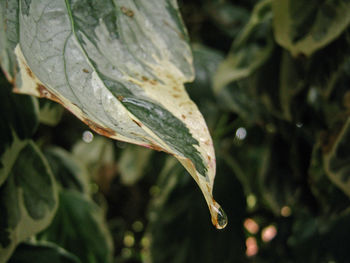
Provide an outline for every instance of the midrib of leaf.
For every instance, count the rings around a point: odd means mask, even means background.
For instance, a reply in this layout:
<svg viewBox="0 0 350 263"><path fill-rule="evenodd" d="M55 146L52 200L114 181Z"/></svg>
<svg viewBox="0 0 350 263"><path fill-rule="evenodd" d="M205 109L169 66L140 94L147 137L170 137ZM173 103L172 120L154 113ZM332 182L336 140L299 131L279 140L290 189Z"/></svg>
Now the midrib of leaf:
<svg viewBox="0 0 350 263"><path fill-rule="evenodd" d="M71 23L71 30L72 30L71 34L67 36L64 46L62 57L64 61L64 70L66 81L67 84L74 95L79 102L83 105L80 100L78 96L76 94L69 81L69 78L67 74L65 54L66 48L66 46L71 35L74 35L75 41L76 39L76 44L78 43L81 51L84 55L86 61L87 61L91 68L93 68L95 72L99 77L101 79L97 70L89 58L85 50L81 45L79 40L76 34L75 28L75 24L73 20L73 16L70 7L68 0L65 0L66 7L68 14L69 19ZM93 112L89 111L90 114L94 116L95 119L97 119ZM103 80L100 81L104 84Z"/></svg>

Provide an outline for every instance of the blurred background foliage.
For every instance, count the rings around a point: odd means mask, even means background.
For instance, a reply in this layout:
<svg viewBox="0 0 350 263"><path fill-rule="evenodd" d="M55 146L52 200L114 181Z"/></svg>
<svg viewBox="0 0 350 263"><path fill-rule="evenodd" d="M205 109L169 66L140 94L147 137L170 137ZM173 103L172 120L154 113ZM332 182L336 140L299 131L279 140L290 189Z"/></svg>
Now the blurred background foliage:
<svg viewBox="0 0 350 263"><path fill-rule="evenodd" d="M228 215L229 223L225 230L218 231L212 227L204 199L189 175L173 158L161 153L104 138L90 131L87 127L59 105L49 101L29 99L9 93L10 85L1 80L7 95L14 99L7 100L12 111L15 117L3 116L19 134L19 138L31 138L42 151L51 169L57 185L58 209L49 227L17 247L10 262L44 262L45 254L55 262L181 263L210 262L299 262L320 263L349 262L350 222L350 4L348 0L321 1L265 0L180 0L179 5L192 42L196 80L187 84L187 90L204 115L214 141L217 159L217 174L215 182L214 195ZM0 199L8 186L0 176ZM32 104L33 111L23 110ZM20 119L24 111L27 115Z"/></svg>

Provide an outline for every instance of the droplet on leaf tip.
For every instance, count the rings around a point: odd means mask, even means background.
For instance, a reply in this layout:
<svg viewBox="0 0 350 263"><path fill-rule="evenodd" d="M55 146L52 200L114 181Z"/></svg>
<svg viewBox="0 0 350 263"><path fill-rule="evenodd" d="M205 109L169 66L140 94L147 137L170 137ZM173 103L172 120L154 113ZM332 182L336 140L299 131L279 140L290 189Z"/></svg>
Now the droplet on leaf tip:
<svg viewBox="0 0 350 263"><path fill-rule="evenodd" d="M213 203L211 205L211 209L210 209L212 221L213 225L218 229L222 229L225 228L228 222L228 219L226 214L219 204L214 200L213 199Z"/></svg>

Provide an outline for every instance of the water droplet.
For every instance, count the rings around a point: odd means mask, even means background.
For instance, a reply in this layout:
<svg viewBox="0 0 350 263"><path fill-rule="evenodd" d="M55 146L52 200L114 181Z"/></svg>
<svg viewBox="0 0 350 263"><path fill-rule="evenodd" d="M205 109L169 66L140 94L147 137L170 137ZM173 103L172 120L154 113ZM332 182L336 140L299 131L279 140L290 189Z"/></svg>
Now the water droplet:
<svg viewBox="0 0 350 263"><path fill-rule="evenodd" d="M297 122L296 125L299 129L300 128L303 126L303 123L299 122Z"/></svg>
<svg viewBox="0 0 350 263"><path fill-rule="evenodd" d="M93 142L92 141L94 138L94 136L92 132L90 131L84 131L82 137L83 141L87 143Z"/></svg>
<svg viewBox="0 0 350 263"><path fill-rule="evenodd" d="M213 225L218 229L222 229L225 228L228 222L228 220L227 216L219 204L218 204L214 199L210 209L212 221Z"/></svg>
<svg viewBox="0 0 350 263"><path fill-rule="evenodd" d="M244 140L246 138L247 134L247 132L245 128L243 127L241 127L237 129L236 134L235 134L237 139L240 140Z"/></svg>

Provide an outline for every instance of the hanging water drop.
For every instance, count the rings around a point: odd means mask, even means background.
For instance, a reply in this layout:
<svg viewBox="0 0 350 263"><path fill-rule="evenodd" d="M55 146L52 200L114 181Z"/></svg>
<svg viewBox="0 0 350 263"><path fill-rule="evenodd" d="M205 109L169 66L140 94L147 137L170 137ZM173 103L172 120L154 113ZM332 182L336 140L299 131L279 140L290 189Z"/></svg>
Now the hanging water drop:
<svg viewBox="0 0 350 263"><path fill-rule="evenodd" d="M213 224L217 229L221 229L225 228L228 222L228 219L225 213L219 204L214 200L213 199L213 203L212 203L210 208L211 218Z"/></svg>

